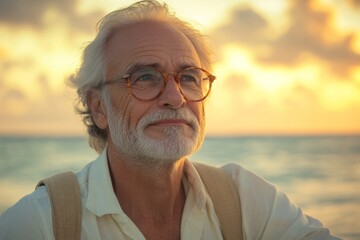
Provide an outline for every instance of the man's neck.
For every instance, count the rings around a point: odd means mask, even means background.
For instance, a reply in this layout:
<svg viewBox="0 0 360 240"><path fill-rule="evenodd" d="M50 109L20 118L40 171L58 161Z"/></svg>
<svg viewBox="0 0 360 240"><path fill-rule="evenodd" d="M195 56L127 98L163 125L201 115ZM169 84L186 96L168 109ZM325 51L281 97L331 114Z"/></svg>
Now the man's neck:
<svg viewBox="0 0 360 240"><path fill-rule="evenodd" d="M182 184L183 170L185 159L181 159L173 163L163 167L151 168L141 167L130 164L124 159L110 150L108 153L109 165L114 191L122 209L126 213L145 235L144 230L149 227L154 229L158 226L174 228L180 230L182 212L185 202L185 193ZM169 223L175 225L170 227Z"/></svg>

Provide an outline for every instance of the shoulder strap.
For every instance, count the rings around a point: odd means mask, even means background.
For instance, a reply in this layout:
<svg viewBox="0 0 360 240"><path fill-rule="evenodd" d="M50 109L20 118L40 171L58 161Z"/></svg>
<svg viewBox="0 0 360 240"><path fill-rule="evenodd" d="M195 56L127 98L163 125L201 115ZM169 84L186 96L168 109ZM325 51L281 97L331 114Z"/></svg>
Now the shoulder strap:
<svg viewBox="0 0 360 240"><path fill-rule="evenodd" d="M46 186L50 200L52 209L52 213L53 231L55 240L81 240L81 231L82 209L80 191L79 185L75 173L68 171L70 172L63 172L43 180L38 183L37 187L44 185Z"/></svg>
<svg viewBox="0 0 360 240"><path fill-rule="evenodd" d="M81 229L82 211L80 191L77 179L73 172L64 172L43 180L39 182L37 186L45 185L48 192L52 208L52 213L53 229L55 240L66 240L68 239L81 240ZM200 175L209 194L213 202L215 210L220 222L223 236L225 240L243 240L241 209L240 200L238 193L234 184L228 176L224 172L217 168L198 163L193 163Z"/></svg>
<svg viewBox="0 0 360 240"><path fill-rule="evenodd" d="M221 224L222 234L225 240L243 240L241 206L238 192L233 182L221 169L214 167L198 163L194 163L195 166L213 202L214 207L217 215Z"/></svg>

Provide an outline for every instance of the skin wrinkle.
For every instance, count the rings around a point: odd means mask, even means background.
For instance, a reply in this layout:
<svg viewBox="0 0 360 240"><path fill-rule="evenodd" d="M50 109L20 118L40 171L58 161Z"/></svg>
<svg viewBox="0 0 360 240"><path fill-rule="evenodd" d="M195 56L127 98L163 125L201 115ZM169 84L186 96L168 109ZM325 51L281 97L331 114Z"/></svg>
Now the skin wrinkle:
<svg viewBox="0 0 360 240"><path fill-rule="evenodd" d="M175 69L176 72L182 69L184 67L177 67L177 65L186 66L198 66L193 60L190 56L186 57L182 57L175 60L182 63L183 61L183 64L175 64L172 59L170 59L171 63L171 65L167 64L167 61L164 60L167 54L167 52L163 51L158 51L161 54L157 54L157 51L148 51L150 53L147 55L142 53L146 52L144 51L142 52L140 48L137 52L141 54L142 55L142 59L141 63L144 65L151 64L155 63L154 58L159 59L155 62L161 66L161 70L174 69ZM123 73L128 73L133 63L129 63L125 68L125 70L123 70ZM163 55L163 57L154 57L154 55L158 55ZM125 74L119 73L119 75L123 75ZM136 56L136 53L134 53L134 56Z"/></svg>
<svg viewBox="0 0 360 240"><path fill-rule="evenodd" d="M132 58L136 60L139 56L144 62L148 58L154 58L158 59L160 64L164 67L164 70L167 70L171 68L176 69L177 64L175 64L171 58L171 54L164 50L164 45L155 43L150 45L148 39L152 37L159 40L159 36L155 34L151 34L150 36L136 36L136 42L138 47L132 49ZM194 64L194 56L198 57L196 58L197 62L201 63L196 50L190 41L183 33L171 27L166 24L157 22L142 23L147 24L161 25L166 26L168 30L172 33L176 34L180 34L184 42L178 43L181 41L174 41L170 43L173 54L180 55L180 59L176 59L177 63L179 60L185 64L191 64L194 66L203 65L201 64ZM105 48L107 53L112 53L109 51L109 47L114 40L116 36L121 34L122 39L126 42L129 41L129 42L134 41L134 33L122 34L121 30L131 29L138 24L130 24L126 26L121 28L120 28L113 34L108 38L106 48ZM105 54L106 61L109 65L108 69L111 69L111 66L115 66L119 64L123 58L119 57L110 61L108 58L109 54ZM107 79L111 79L115 76L125 73L131 64L130 62L126 68L122 69L118 69L117 73L107 73ZM169 62L171 62L171 66L167 66ZM191 45L191 49L187 48ZM184 48L186 50L184 53ZM126 56L126 49L125 54Z"/></svg>

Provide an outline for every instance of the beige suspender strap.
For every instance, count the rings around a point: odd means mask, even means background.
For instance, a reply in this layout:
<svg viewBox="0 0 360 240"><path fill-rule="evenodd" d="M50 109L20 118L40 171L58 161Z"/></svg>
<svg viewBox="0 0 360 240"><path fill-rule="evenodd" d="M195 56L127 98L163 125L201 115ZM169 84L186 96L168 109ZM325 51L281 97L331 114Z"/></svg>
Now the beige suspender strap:
<svg viewBox="0 0 360 240"><path fill-rule="evenodd" d="M64 172L43 180L39 182L37 186L45 185L48 192L52 208L52 213L53 229L55 240L81 240L81 231L82 209L80 191L77 179L73 172ZM198 163L193 163L200 175L211 198L217 215L219 219L223 236L225 240L243 240L241 209L240 200L238 193L234 184L228 176L221 170L217 168Z"/></svg>
<svg viewBox="0 0 360 240"><path fill-rule="evenodd" d="M78 181L75 174L72 172L63 172L43 180L39 182L37 186L45 185L47 189L51 204L52 208L52 213L53 231L55 240L81 240L81 225L82 211L80 191Z"/></svg>
<svg viewBox="0 0 360 240"><path fill-rule="evenodd" d="M213 202L213 204L221 225L222 234L225 240L243 240L241 207L239 195L237 189L232 181L221 169L213 167L198 163L194 163L195 166L202 179L205 186Z"/></svg>

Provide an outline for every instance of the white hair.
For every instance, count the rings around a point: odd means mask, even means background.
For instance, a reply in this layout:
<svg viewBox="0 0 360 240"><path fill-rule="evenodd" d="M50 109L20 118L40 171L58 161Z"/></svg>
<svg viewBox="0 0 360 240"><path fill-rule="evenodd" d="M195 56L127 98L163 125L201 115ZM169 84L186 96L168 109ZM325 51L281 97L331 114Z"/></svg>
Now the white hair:
<svg viewBox="0 0 360 240"><path fill-rule="evenodd" d="M78 101L75 107L76 111L82 116L84 124L87 126L87 131L89 135L89 145L100 153L105 147L107 136L106 130L100 129L94 122L91 113L87 104L87 97L90 90L97 87L105 80L106 74L106 64L104 55L106 42L117 29L130 24L149 21L156 21L171 25L181 31L190 41L193 45L200 59L202 67L211 71L211 51L205 40L205 36L187 22L177 18L174 13L170 11L166 4L162 4L154 0L147 0L138 2L126 8L114 11L105 16L98 24L98 33L95 39L84 49L82 61L81 65L77 72L69 79L69 84L77 89ZM106 91L102 91L102 95L106 95Z"/></svg>

